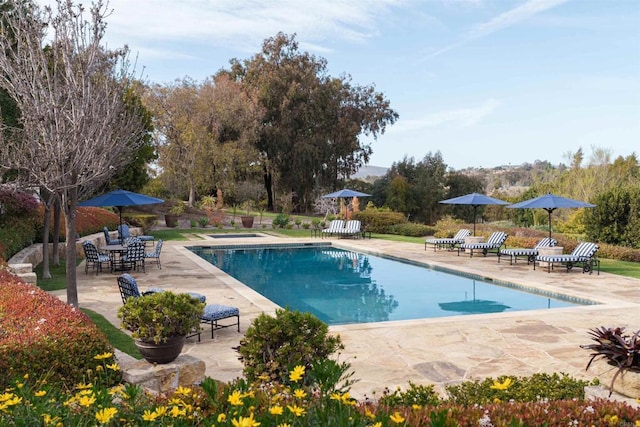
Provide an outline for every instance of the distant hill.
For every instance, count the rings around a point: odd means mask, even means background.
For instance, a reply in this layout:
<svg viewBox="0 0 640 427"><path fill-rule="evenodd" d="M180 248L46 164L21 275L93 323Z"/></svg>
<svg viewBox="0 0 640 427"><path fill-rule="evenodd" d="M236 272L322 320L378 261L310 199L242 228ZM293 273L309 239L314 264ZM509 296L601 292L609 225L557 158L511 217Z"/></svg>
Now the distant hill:
<svg viewBox="0 0 640 427"><path fill-rule="evenodd" d="M384 167L366 165L361 168L357 173L352 176L352 178L357 179L363 179L369 177L380 177L384 176L387 172L388 168Z"/></svg>

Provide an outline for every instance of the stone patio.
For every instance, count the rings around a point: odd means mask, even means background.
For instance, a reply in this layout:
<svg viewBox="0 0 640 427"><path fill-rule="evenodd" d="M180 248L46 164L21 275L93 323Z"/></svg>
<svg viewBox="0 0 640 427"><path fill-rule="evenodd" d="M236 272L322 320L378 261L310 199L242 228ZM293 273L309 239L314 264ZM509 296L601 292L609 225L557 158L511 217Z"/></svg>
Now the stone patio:
<svg viewBox="0 0 640 427"><path fill-rule="evenodd" d="M462 381L502 375L524 376L540 372L562 372L581 379L591 379L597 376L607 385L612 371L596 367L585 372L590 353L579 346L590 343L588 329L601 326L624 326L630 331L640 330L640 280L602 273L590 275L577 270L558 269L551 273L527 265L526 261L513 265L503 262L498 264L496 256L480 257L457 256L457 252L425 250L422 244L403 243L374 239L330 239L336 247L401 258L518 284L537 289L597 301L598 305L542 310L338 326L330 326L330 331L340 335L346 348L340 356L340 360L350 362L358 382L351 388L355 398L374 397L385 388L405 387L411 381L416 384L434 384L441 392L446 385ZM217 331L213 340L205 333L200 343L194 337L188 340L183 353L205 360L206 375L222 381L228 381L241 376L242 366L234 350L251 321L262 312L273 313L277 306L236 280L217 269L185 248L189 245L256 244L316 241L320 239L289 239L265 235L259 238L212 238L202 235L201 240L165 243L162 254L162 270L150 265L146 273L133 273L142 290L155 286L178 291L193 291L207 295L207 301L239 307L241 315L241 334L232 327ZM78 268L78 289L80 305L101 314L114 324L119 325L116 313L122 303L116 282L117 274L85 274L82 263ZM64 299L66 291L59 291L59 296Z"/></svg>

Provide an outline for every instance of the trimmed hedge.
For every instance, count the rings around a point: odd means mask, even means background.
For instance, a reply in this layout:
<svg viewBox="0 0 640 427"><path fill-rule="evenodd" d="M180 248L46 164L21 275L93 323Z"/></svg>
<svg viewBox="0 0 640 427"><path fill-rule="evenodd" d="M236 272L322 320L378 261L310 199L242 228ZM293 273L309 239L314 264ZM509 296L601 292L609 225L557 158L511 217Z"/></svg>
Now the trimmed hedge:
<svg viewBox="0 0 640 427"><path fill-rule="evenodd" d="M107 338L85 314L35 286L25 283L4 269L0 274L0 389L8 387L15 378L20 378L26 375L46 379L49 384L72 388L79 383L93 382L93 375L97 374L96 369L104 361L94 359L94 356L114 352Z"/></svg>

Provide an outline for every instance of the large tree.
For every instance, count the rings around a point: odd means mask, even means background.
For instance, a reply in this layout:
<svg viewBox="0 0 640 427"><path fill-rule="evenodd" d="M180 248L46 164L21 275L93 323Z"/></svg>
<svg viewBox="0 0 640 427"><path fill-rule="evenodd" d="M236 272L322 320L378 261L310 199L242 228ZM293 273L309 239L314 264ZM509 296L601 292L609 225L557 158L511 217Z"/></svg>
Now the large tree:
<svg viewBox="0 0 640 427"><path fill-rule="evenodd" d="M226 72L199 83L187 77L162 86L157 84L149 88L145 101L153 112L156 131L156 142L160 156L159 163L167 182L172 183L175 192L188 194L189 204L194 205L196 193L209 194L215 189L233 192L233 184L239 180L245 180L259 162L259 155L253 146L256 138L259 114L259 109L251 96L241 89L240 84L230 80Z"/></svg>
<svg viewBox="0 0 640 427"><path fill-rule="evenodd" d="M268 198L268 209L274 209L274 194L293 194L298 209L307 209L312 203L313 190L319 185L327 187L335 186L339 178L345 178L357 171L359 167L368 162L372 149L358 137L366 133L374 138L383 133L387 125L394 123L398 116L389 106L389 101L372 87L362 87L353 85L348 77L334 78L328 75L326 60L314 56L306 52L300 52L295 37L280 33L265 41L261 52L244 61L232 59L230 74L234 79L243 83L247 91L257 94L258 100L263 109L262 124L256 145L261 154L265 188Z"/></svg>
<svg viewBox="0 0 640 427"><path fill-rule="evenodd" d="M60 196L66 228L66 255L67 303L78 306L76 275L76 210L78 201L106 182L128 161L130 156L142 143L145 130L141 117L127 101L127 91L131 89L133 78L128 61L128 52L126 48L115 51L108 50L101 44L106 28L104 17L108 11L101 0L92 5L88 15L82 5L75 5L70 1L58 0L56 12L48 7L41 8L35 1L5 1L10 6L0 21L0 85L16 103L21 114L20 121L22 129L0 143L0 168L18 170L20 179L26 184L38 185Z"/></svg>

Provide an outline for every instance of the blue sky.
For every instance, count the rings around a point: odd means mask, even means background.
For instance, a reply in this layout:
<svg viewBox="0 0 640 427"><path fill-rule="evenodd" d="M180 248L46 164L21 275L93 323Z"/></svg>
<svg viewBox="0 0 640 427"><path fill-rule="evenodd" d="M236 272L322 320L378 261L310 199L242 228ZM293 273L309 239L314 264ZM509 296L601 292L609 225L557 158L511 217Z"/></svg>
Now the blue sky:
<svg viewBox="0 0 640 427"><path fill-rule="evenodd" d="M280 31L296 35L300 48L327 60L330 75L350 74L356 84L373 85L389 99L401 118L373 143L371 165L387 167L407 155L418 160L439 150L446 164L455 169L529 163L539 160L568 163L567 154L582 148L588 158L594 148L608 149L614 158L640 152L640 0L187 0L110 0L106 41L112 49L126 43L137 57L137 69L151 82L165 83L187 75L199 81L229 66L229 58L247 59L260 50L263 40Z"/></svg>

